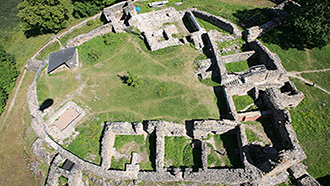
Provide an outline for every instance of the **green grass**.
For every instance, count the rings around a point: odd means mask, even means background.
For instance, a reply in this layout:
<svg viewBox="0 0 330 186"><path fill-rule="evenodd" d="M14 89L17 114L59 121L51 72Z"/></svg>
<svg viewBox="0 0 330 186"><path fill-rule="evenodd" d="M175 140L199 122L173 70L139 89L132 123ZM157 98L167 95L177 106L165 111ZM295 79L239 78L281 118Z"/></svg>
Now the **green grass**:
<svg viewBox="0 0 330 186"><path fill-rule="evenodd" d="M329 127L330 115L329 117L330 109L329 105L330 103L330 96L326 94L314 87L307 86L302 82L298 80L293 79L294 82L298 90L302 91L306 97L297 107L290 110L291 115L292 119L292 124L295 131L302 147L306 154L308 158L304 162L308 167L308 171L313 177L318 178L323 177L330 174L330 157L329 159L330 150L329 146L330 142L329 138L330 134L330 125Z"/></svg>
<svg viewBox="0 0 330 186"><path fill-rule="evenodd" d="M234 104L235 102L236 110L238 111L242 110L249 105L255 102L253 100L250 96L247 95L241 96L234 95L233 98Z"/></svg>
<svg viewBox="0 0 330 186"><path fill-rule="evenodd" d="M302 77L306 79L311 81L312 82L317 82L317 86L318 85L327 90L330 91L330 82L329 84L330 77L330 73L329 71L327 72L310 73L305 73L301 74Z"/></svg>
<svg viewBox="0 0 330 186"><path fill-rule="evenodd" d="M250 68L249 67L249 66L247 61L238 61L240 62L230 63L226 63L225 66L227 71L230 72L242 72Z"/></svg>
<svg viewBox="0 0 330 186"><path fill-rule="evenodd" d="M88 119L84 124L77 127L76 130L80 133L75 139L72 143L71 142L67 148L67 150L68 150L79 157L83 159L86 159L88 153L90 153L94 155L99 156L100 150L100 138L102 134L103 127L100 124L106 121L106 116L92 116L88 118ZM95 161L92 163L100 164L100 157L99 157L95 159L99 161Z"/></svg>
<svg viewBox="0 0 330 186"><path fill-rule="evenodd" d="M255 141L261 141L258 136L258 135L253 132L253 131L249 129L245 129L245 130L247 137L249 143L251 143Z"/></svg>
<svg viewBox="0 0 330 186"><path fill-rule="evenodd" d="M220 33L227 34L229 35L230 33L222 29L221 29L215 25L213 25L213 24L196 17L196 19L201 27L205 29L207 32L214 29L215 30L219 31Z"/></svg>
<svg viewBox="0 0 330 186"><path fill-rule="evenodd" d="M50 53L53 52L58 51L60 48L60 46L58 42L55 42L51 44L44 48L37 57L37 59L43 61L48 59Z"/></svg>
<svg viewBox="0 0 330 186"><path fill-rule="evenodd" d="M214 141L215 146L211 145L213 144L207 143L207 146L211 148L211 152L208 156L208 167L212 168L227 167L231 167L238 166L240 163L239 156L238 159L234 153L233 153L238 146L237 142L238 141L231 137L235 137L235 135L228 134L225 134L221 135L213 135L212 137ZM218 154L215 150L219 151L220 153L224 153L223 155ZM229 142L228 139L233 141Z"/></svg>
<svg viewBox="0 0 330 186"><path fill-rule="evenodd" d="M74 95L74 101L83 106L87 106L91 109L90 112L95 114L107 112L115 112L131 116L139 121L147 119L163 119L176 122L184 123L185 120L190 119L219 118L217 106L214 102L215 96L212 90L203 90L204 85L199 82L197 78L191 77L186 71L193 71L193 60L199 55L188 45L167 48L153 52L147 50L143 42L134 36L127 34L114 35L115 40L112 45L105 45L103 41L103 37L98 37L86 43L78 48L80 62L84 66L76 70L68 70L57 72L49 76L43 75L38 81L38 90L39 102L47 97L52 98L56 104L61 102L66 99L66 95ZM127 70L134 74L144 83L138 87L131 87L124 83L121 77L127 75ZM97 60L91 60L87 54L92 50L96 51L100 54ZM101 64L101 68L96 66ZM75 78L80 75L80 79Z"/></svg>
<svg viewBox="0 0 330 186"><path fill-rule="evenodd" d="M240 49L239 52L242 52L242 48L244 43L245 43L243 39L242 38L238 38L238 39L227 41L221 42L220 44L217 40L218 47L220 50L228 48L233 45L237 45ZM223 56L237 53L237 51L230 51L226 52L222 52L221 55Z"/></svg>
<svg viewBox="0 0 330 186"><path fill-rule="evenodd" d="M185 137L165 137L165 157L164 155L165 160L165 164L169 167L173 166L174 167L179 167L183 166L192 168L194 166L193 151L193 150L190 143L191 143L191 139L185 139Z"/></svg>
<svg viewBox="0 0 330 186"><path fill-rule="evenodd" d="M285 69L289 71L296 71L315 70L319 69L330 68L330 62L329 64L330 57L329 52L330 54L330 45L328 45L322 48L317 48L300 50L295 48L283 49L278 45L270 43L264 42L263 43L264 45L268 47L271 51L277 54L280 58ZM262 37L261 40L262 42Z"/></svg>
<svg viewBox="0 0 330 186"><path fill-rule="evenodd" d="M141 170L153 170L152 163L150 162L154 160L149 158L153 155L151 155L151 151L150 148L152 148L149 141L154 139L149 136L144 141L144 136L142 135L116 135L114 146L118 152L125 155L130 157L132 152L135 152L140 155L143 159L139 164ZM115 159L113 156L111 162L111 167L112 169L116 169L125 170L125 165L126 163L130 163L130 158L126 158Z"/></svg>

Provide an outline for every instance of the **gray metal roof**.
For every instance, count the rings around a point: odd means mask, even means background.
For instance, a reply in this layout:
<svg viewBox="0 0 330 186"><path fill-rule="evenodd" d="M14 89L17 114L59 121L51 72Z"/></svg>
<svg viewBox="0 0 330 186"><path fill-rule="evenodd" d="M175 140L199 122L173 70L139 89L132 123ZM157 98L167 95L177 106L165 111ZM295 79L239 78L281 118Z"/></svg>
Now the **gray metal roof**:
<svg viewBox="0 0 330 186"><path fill-rule="evenodd" d="M69 68L75 67L76 63L74 58L76 54L76 47L71 47L73 48L69 48L62 50L50 53L49 56L48 73L49 73L54 70L60 66L65 63Z"/></svg>

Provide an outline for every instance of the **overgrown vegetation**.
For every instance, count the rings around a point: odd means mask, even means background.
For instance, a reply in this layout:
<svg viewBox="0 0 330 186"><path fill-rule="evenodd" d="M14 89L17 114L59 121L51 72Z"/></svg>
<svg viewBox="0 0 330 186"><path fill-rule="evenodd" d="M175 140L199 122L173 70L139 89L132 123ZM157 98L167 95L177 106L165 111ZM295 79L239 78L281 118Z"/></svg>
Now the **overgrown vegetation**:
<svg viewBox="0 0 330 186"><path fill-rule="evenodd" d="M138 154L142 159L139 163L141 171L142 170L154 170L153 166L151 165L155 163L154 160L155 142L153 137L148 136L145 140L143 135L116 135L114 146L115 150L116 148L117 153L120 153L123 157L116 159L118 157L112 157L111 164L111 169L114 169L125 170L125 165L126 163L130 163L131 158L131 154L134 152Z"/></svg>
<svg viewBox="0 0 330 186"><path fill-rule="evenodd" d="M8 94L9 94L15 85L16 77L17 77L19 73L16 68L16 60L14 55L7 53L0 45L0 114L3 112L8 98Z"/></svg>
<svg viewBox="0 0 330 186"><path fill-rule="evenodd" d="M193 150L191 143L192 141L189 139L185 139L185 137L165 137L165 157L164 155L165 161L165 165L168 167L179 167L183 166L192 168L194 167L194 163Z"/></svg>

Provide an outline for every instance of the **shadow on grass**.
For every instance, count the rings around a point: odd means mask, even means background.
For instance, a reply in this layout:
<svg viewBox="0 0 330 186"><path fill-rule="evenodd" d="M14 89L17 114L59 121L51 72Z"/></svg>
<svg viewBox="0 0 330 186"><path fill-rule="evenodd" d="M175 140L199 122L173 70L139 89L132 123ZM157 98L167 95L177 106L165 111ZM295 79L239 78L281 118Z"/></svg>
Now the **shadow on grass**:
<svg viewBox="0 0 330 186"><path fill-rule="evenodd" d="M43 112L43 111L53 105L53 101L54 103L53 99L47 98L49 99L47 99L39 106L39 110Z"/></svg>
<svg viewBox="0 0 330 186"><path fill-rule="evenodd" d="M316 179L318 182L324 186L330 186L330 175L327 175Z"/></svg>
<svg viewBox="0 0 330 186"><path fill-rule="evenodd" d="M265 13L265 12L267 8L256 8L254 9L250 9L240 10L236 11L233 15L239 20L239 26L241 26L243 28L247 28L255 26L260 25L270 20L270 19Z"/></svg>
<svg viewBox="0 0 330 186"><path fill-rule="evenodd" d="M223 145L226 150L228 158L229 158L231 165L232 163L232 168L241 168L242 166L239 149L237 135L235 134L235 130L232 130L220 136L220 137L223 142Z"/></svg>

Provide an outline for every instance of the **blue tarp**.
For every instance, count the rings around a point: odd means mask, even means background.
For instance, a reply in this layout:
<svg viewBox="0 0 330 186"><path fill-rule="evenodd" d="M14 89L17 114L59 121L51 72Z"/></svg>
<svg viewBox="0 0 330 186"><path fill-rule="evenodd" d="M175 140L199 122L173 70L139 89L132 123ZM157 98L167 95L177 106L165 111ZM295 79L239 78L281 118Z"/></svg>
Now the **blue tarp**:
<svg viewBox="0 0 330 186"><path fill-rule="evenodd" d="M136 11L139 13L141 13L141 9L138 5L136 8Z"/></svg>

